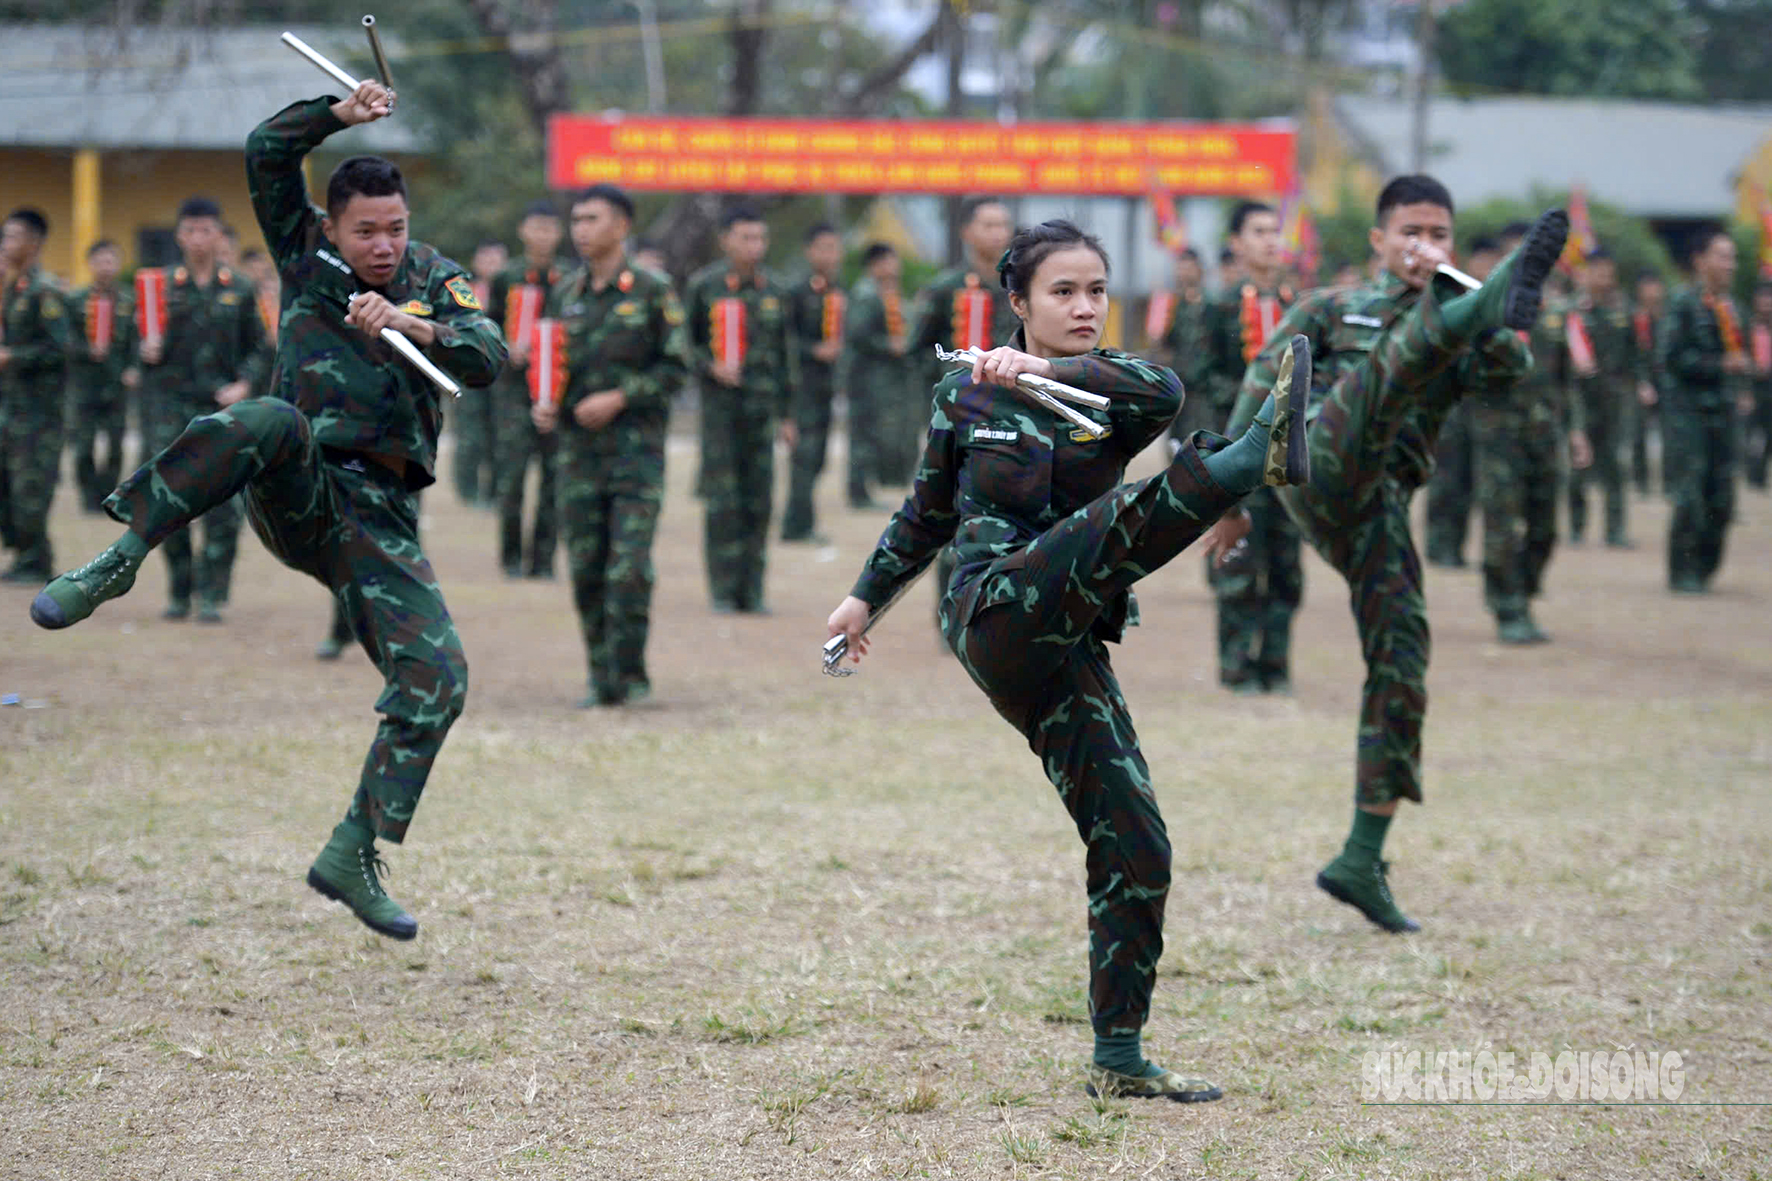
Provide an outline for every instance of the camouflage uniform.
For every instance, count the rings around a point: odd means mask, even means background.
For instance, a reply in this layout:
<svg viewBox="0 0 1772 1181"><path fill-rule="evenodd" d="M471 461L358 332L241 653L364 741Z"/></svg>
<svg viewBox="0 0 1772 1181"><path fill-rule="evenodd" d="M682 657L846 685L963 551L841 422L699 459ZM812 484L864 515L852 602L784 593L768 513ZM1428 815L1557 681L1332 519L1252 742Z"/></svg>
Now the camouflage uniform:
<svg viewBox="0 0 1772 1181"><path fill-rule="evenodd" d="M1647 311L1639 308L1631 315L1638 354L1645 357L1646 378L1657 393L1657 405L1645 406L1635 396L1631 401L1631 418L1629 423L1631 480L1639 495L1648 496L1650 491L1650 471L1647 442L1651 421L1659 422L1659 396L1667 386L1656 341L1658 326Z"/></svg>
<svg viewBox="0 0 1772 1181"><path fill-rule="evenodd" d="M168 274L166 288L167 320L161 362L142 365L143 451L150 455L170 445L193 418L216 410L215 390L238 379L261 387L270 358L254 292L244 277L219 265L207 287L199 285L182 265ZM168 536L163 547L169 571L169 598L175 614L187 610L194 592L204 607L214 609L228 602L241 522L240 503L230 498L202 515L203 545L194 551L190 529L181 529Z"/></svg>
<svg viewBox="0 0 1772 1181"><path fill-rule="evenodd" d="M906 354L915 362L920 358L929 382L939 380L945 370L935 359L934 346L955 350L970 342L986 349L1006 344L1020 329L1020 322L994 271L981 271L964 264L940 273L916 298L915 324ZM960 298L962 293L980 289L989 297L988 330L983 340L969 341ZM952 554L943 553L937 562L938 583L945 588L955 570ZM880 472L881 481L895 484L904 478L904 471ZM919 416L923 409L919 385L916 406Z"/></svg>
<svg viewBox="0 0 1772 1181"><path fill-rule="evenodd" d="M790 457L789 488L780 526L783 541L807 540L814 534L815 516L813 497L817 477L824 470L838 367L837 362L820 361L812 349L826 339L827 324L836 334L833 339L842 340L843 309L847 299L841 287L814 273L798 280L788 288L787 301L788 314L799 352L800 389L796 393L797 440Z"/></svg>
<svg viewBox="0 0 1772 1181"><path fill-rule="evenodd" d="M496 503L495 434L492 397L489 392L453 400L446 408L447 424L454 437L453 482L458 499L468 506L487 506ZM476 297L483 306L490 307L490 282L475 280L472 285Z"/></svg>
<svg viewBox="0 0 1772 1181"><path fill-rule="evenodd" d="M1289 650L1292 621L1303 599L1301 536L1270 488L1262 488L1242 501L1252 524L1242 547L1222 565L1210 557L1206 561L1207 577L1217 600L1220 681L1226 686L1247 690L1286 691L1290 686ZM1246 339L1244 321L1245 290L1259 299L1273 301L1274 319L1296 299L1288 287L1262 293L1247 283L1209 303L1201 345L1207 361L1195 389L1210 404L1214 430L1223 426L1232 414L1245 367L1266 339Z"/></svg>
<svg viewBox="0 0 1772 1181"><path fill-rule="evenodd" d="M1616 295L1605 306L1596 306L1585 296L1572 307L1571 315L1578 316L1591 344L1597 372L1589 376L1576 372L1571 357L1569 369L1592 454L1591 468L1571 471L1569 491L1570 532L1573 542L1583 540L1587 517L1587 484L1596 479L1603 495L1606 544L1616 546L1628 545L1625 456L1627 429L1632 420L1632 406L1638 403L1638 385L1647 377L1646 359L1639 353L1630 310L1622 295Z"/></svg>
<svg viewBox="0 0 1772 1181"><path fill-rule="evenodd" d="M1752 349L1755 358L1754 370L1750 379L1753 403L1744 434L1744 474L1747 484L1756 490L1765 491L1768 486L1768 471L1772 464L1772 368L1761 368L1760 359L1764 351L1762 344L1755 344ZM1755 323L1748 331L1757 337L1772 335L1772 324Z"/></svg>
<svg viewBox="0 0 1772 1181"><path fill-rule="evenodd" d="M252 529L279 560L327 585L348 613L355 636L386 679L375 709L383 716L346 819L400 843L445 735L466 701L467 669L462 649L418 537L417 489L432 482L440 414L436 389L383 342L344 324L346 300L359 283L328 251L320 230L322 211L308 204L301 171L302 157L343 126L324 98L295 103L258 126L246 142L247 173L255 211L290 298L281 326L271 394L195 419L169 448L149 460L106 501L106 510L152 545L243 490ZM412 243L384 294L398 306L435 321L438 339L425 351L439 366L471 385L489 385L505 359L498 328L480 310L462 269L426 245Z"/></svg>
<svg viewBox="0 0 1772 1181"><path fill-rule="evenodd" d="M704 545L711 599L717 610L763 611L766 549L774 470L774 424L792 415L795 391L799 388L798 349L786 309L786 290L761 267L745 283L726 261L703 268L688 281L685 305L691 361L700 385L702 411L699 492L705 502ZM746 345L740 386L729 387L712 378L712 318L717 300L734 297L744 304Z"/></svg>
<svg viewBox="0 0 1772 1181"><path fill-rule="evenodd" d="M1734 394L1744 380L1723 373L1725 348L1715 312L1697 287L1688 287L1673 295L1658 335L1659 355L1666 378L1661 398L1664 478L1672 505L1668 552L1669 584L1679 591L1705 590L1721 563L1735 496L1732 468L1735 426ZM1723 296L1735 314L1735 323L1747 329L1731 297Z"/></svg>
<svg viewBox="0 0 1772 1181"><path fill-rule="evenodd" d="M1530 601L1541 594L1545 570L1555 549L1558 503L1568 431L1581 428L1580 407L1569 397L1564 309L1547 306L1530 332L1530 348L1535 364L1520 380L1487 383L1476 391L1469 404L1478 465L1478 495L1484 522L1483 577L1485 604L1501 624L1527 617Z"/></svg>
<svg viewBox="0 0 1772 1181"><path fill-rule="evenodd" d="M490 400L493 430L493 476L500 519L499 540L501 566L508 576L552 577L557 539L554 437L539 433L531 418L526 365L508 364L497 382L483 395L464 395L463 402L481 396ZM539 285L545 295L565 274L554 262L542 269L520 259L495 276L490 285L488 312L499 324L509 344L526 343L510 341L515 325L515 298L522 285ZM532 458L539 469L540 479L525 562L523 508L525 488Z"/></svg>
<svg viewBox="0 0 1772 1181"><path fill-rule="evenodd" d="M1137 1033L1148 1019L1171 871L1170 843L1129 713L1106 649L1137 619L1130 586L1174 557L1236 501L1206 472L1201 453L1221 442L1202 435L1185 442L1164 474L1122 486L1126 464L1163 432L1182 402L1174 374L1121 352L1099 351L1053 361L1056 379L1112 398L1109 411L1082 411L1112 430L1095 441L1008 390L953 374L938 384L927 442L911 493L891 520L852 593L876 609L920 573L951 540L956 572L941 590L940 622L946 641L1001 716L1024 735L1070 814L1086 847L1091 1020L1098 1037Z"/></svg>
<svg viewBox="0 0 1772 1181"><path fill-rule="evenodd" d="M0 343L10 351L10 361L0 369L0 545L16 551L16 560L3 577L18 581L41 581L53 574L53 555L48 529L48 517L58 479L64 432L65 376L72 340L63 294L34 267L17 276L9 290L0 291Z"/></svg>
<svg viewBox="0 0 1772 1181"><path fill-rule="evenodd" d="M1367 671L1357 736L1355 802L1361 806L1422 797L1420 758L1430 640L1420 563L1409 520L1409 500L1431 475L1438 436L1452 407L1469 392L1529 371L1531 357L1514 334L1492 329L1467 342L1444 329L1437 298L1422 296L1388 273L1368 285L1311 292L1292 308L1248 370L1231 424L1233 432L1246 428L1275 379L1280 357L1292 335L1303 332L1313 342L1313 385L1308 432L1313 474L1309 486L1279 489L1279 498L1310 544L1346 579Z"/></svg>
<svg viewBox="0 0 1772 1181"><path fill-rule="evenodd" d="M1160 355L1164 357L1182 381L1185 394L1183 409L1169 429L1168 435L1172 448L1198 429L1219 430L1224 424L1231 408L1223 390L1213 391L1213 350L1211 345L1213 300L1200 291L1178 294L1163 335ZM1233 384L1229 392L1230 401L1234 401L1236 388Z"/></svg>
<svg viewBox="0 0 1772 1181"><path fill-rule="evenodd" d="M906 352L893 353L885 300L873 279L863 278L853 290L847 329L847 351L851 367L845 385L872 410L872 423L868 448L872 463L868 478L894 488L913 477L929 408L926 397L928 387L921 379L928 367L909 350L907 329L912 313L901 300L901 314L906 319L899 332L907 337Z"/></svg>
<svg viewBox="0 0 1772 1181"><path fill-rule="evenodd" d="M1427 559L1437 565L1462 568L1466 565L1464 553L1475 493L1476 455L1468 405L1460 403L1449 413L1441 433L1435 457L1435 471L1427 486L1426 511Z"/></svg>
<svg viewBox="0 0 1772 1181"><path fill-rule="evenodd" d="M665 446L671 398L688 375L684 312L667 279L625 264L616 279L598 291L585 267L554 288L548 307L565 326L567 383L555 429L559 514L587 659L591 698L600 704L616 704L643 696L651 690L644 659L654 578L651 552L664 494ZM588 395L619 388L626 396L625 408L612 422L593 433L574 420L571 409Z"/></svg>
<svg viewBox="0 0 1772 1181"><path fill-rule="evenodd" d="M96 511L121 477L127 403L123 374L135 358L134 296L127 286L118 284L105 291L93 285L77 291L68 299L72 348L68 364L67 430L83 509ZM95 356L91 338L100 298L111 299L111 336L103 356ZM100 463L94 446L103 439L105 459Z"/></svg>

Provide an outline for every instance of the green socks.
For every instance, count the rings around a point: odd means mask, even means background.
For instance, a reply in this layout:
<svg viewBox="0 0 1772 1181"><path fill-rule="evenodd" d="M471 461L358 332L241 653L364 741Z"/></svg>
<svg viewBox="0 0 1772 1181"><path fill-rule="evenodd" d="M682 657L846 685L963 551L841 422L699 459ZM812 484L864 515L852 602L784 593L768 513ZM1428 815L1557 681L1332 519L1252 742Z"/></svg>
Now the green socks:
<svg viewBox="0 0 1772 1181"><path fill-rule="evenodd" d="M1202 457L1203 464L1214 480L1226 491L1235 495L1244 495L1263 486L1270 436L1276 413L1275 397L1270 393L1242 436L1226 447Z"/></svg>
<svg viewBox="0 0 1772 1181"><path fill-rule="evenodd" d="M1369 865L1379 861L1384 841L1393 816L1380 815L1356 808L1353 824L1341 855L1342 862L1352 865Z"/></svg>
<svg viewBox="0 0 1772 1181"><path fill-rule="evenodd" d="M110 548L138 563L144 559L149 552L149 548L145 540L131 530L126 530Z"/></svg>
<svg viewBox="0 0 1772 1181"><path fill-rule="evenodd" d="M1108 1035L1096 1034L1093 1061L1096 1066L1133 1078L1151 1078L1163 1074L1163 1069L1147 1061L1142 1054L1141 1037L1139 1033Z"/></svg>

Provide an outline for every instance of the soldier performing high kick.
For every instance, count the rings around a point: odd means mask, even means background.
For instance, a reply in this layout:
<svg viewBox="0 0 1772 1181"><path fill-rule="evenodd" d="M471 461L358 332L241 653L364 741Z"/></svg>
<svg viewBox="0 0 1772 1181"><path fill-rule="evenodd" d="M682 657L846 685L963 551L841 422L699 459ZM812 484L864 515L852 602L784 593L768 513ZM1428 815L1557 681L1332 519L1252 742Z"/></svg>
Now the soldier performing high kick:
<svg viewBox="0 0 1772 1181"><path fill-rule="evenodd" d="M1308 386L1308 354L1297 341L1298 371L1286 362L1271 396L1236 443L1201 433L1184 442L1163 474L1122 486L1126 465L1162 433L1182 403L1176 375L1129 354L1097 348L1108 310L1107 258L1099 242L1068 221L1052 221L1018 233L998 270L1000 287L1023 325L1005 343L939 384L921 465L909 496L890 522L852 591L827 622L859 660L870 617L920 574L951 541L956 574L941 590L940 621L946 642L999 713L1025 736L1072 817L1087 849L1090 1004L1096 1048L1088 1076L1091 1093L1195 1101L1218 1099L1219 1087L1156 1066L1144 1058L1141 1036L1149 1014L1171 869L1170 847L1132 721L1112 670L1106 643L1119 641L1131 615L1131 585L1175 557L1243 496L1259 487L1309 478L1302 434L1289 394L1296 377L1300 397ZM1083 422L1068 422L1014 393L1021 374L1049 378L1110 400L1107 409L1079 409Z"/></svg>
<svg viewBox="0 0 1772 1181"><path fill-rule="evenodd" d="M1321 372L1308 414L1313 476L1310 487L1285 489L1279 497L1310 543L1346 579L1367 670L1358 732L1354 823L1343 852L1316 877L1318 886L1389 931L1419 929L1396 905L1388 886L1381 846L1400 799L1422 800L1420 761L1430 639L1420 564L1410 526L1409 501L1431 472L1436 437L1453 405L1473 389L1526 372L1532 361L1515 332L1537 321L1543 284L1567 237L1567 216L1549 212L1474 293L1435 273L1452 250L1452 199L1441 184L1422 175L1392 180L1381 193L1370 241L1387 269L1368 287L1322 290L1301 299L1247 373L1233 426L1250 421L1263 381L1272 381L1285 354L1286 333L1309 334ZM1238 523L1234 516L1220 525L1208 545L1216 551L1235 539Z"/></svg>
<svg viewBox="0 0 1772 1181"><path fill-rule="evenodd" d="M301 161L336 131L388 115L393 92L366 80L345 100L322 98L293 104L256 127L246 143L247 173L255 211L291 298L282 321L272 396L245 401L197 419L107 498L105 510L129 530L87 565L53 580L34 600L31 617L44 628L70 627L130 588L148 551L204 512L244 491L253 530L280 561L324 583L350 612L353 631L386 680L376 708L383 716L350 807L306 876L311 888L346 905L371 929L397 939L413 939L418 923L383 891L376 837L401 844L446 733L463 708L467 687L466 659L418 536L417 490L433 482L440 414L438 392L380 334L390 328L462 381L483 387L495 379L506 354L497 328L481 310L463 270L429 246L409 241L406 189L398 168L380 157L354 156L337 165L328 182L324 211L309 205Z"/></svg>

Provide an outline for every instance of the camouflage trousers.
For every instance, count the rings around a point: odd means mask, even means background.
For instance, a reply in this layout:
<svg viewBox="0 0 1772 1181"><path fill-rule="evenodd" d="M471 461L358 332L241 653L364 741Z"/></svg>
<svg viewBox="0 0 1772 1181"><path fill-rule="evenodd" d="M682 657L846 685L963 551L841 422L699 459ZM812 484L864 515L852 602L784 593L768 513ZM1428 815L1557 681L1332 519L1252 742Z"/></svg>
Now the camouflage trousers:
<svg viewBox="0 0 1772 1181"><path fill-rule="evenodd" d="M192 421L176 441L143 464L105 503L106 511L154 547L207 511L244 491L249 522L263 543L283 563L322 582L341 604L356 638L385 678L375 709L382 717L347 815L391 842L402 842L446 732L463 710L468 684L466 659L433 573L419 543L417 500L398 473L349 452L322 451L313 440L309 423L296 407L278 399L252 399Z"/></svg>
<svg viewBox="0 0 1772 1181"><path fill-rule="evenodd" d="M931 405L928 388L907 380L903 383L877 382L873 394L877 430L872 450L875 465L873 477L878 484L895 488L905 486L914 479L929 427Z"/></svg>
<svg viewBox="0 0 1772 1181"><path fill-rule="evenodd" d="M1659 421L1659 415L1656 407L1643 405L1634 397L1630 403L1630 412L1627 430L1630 442L1630 479L1640 495L1648 495L1650 488L1650 470L1648 440L1651 420Z"/></svg>
<svg viewBox="0 0 1772 1181"><path fill-rule="evenodd" d="M851 508L868 503L870 499L869 487L875 480L878 461L874 451L878 430L878 422L872 394L864 383L854 382L845 393L846 409L845 433L847 445L846 493Z"/></svg>
<svg viewBox="0 0 1772 1181"><path fill-rule="evenodd" d="M557 498L553 457L557 435L541 433L533 424L527 390L519 383L513 388L508 378L502 378L485 394L494 402L496 495L500 519L499 540L501 568L509 575L551 576L557 542ZM524 532L524 505L527 480L532 460L540 470L540 479L526 548Z"/></svg>
<svg viewBox="0 0 1772 1181"><path fill-rule="evenodd" d="M493 407L493 392L490 388L465 390L462 397L447 402L446 409L455 444L452 472L454 487L461 502L468 505L492 504L496 498L495 431Z"/></svg>
<svg viewBox="0 0 1772 1181"><path fill-rule="evenodd" d="M161 547L167 563L169 600L176 605L188 605L194 594L202 603L220 607L230 599L232 571L237 558L243 511L238 499L228 498L196 518L191 526L182 528L167 537ZM144 452L151 455L164 449L178 438L192 420L208 411L202 400L151 394L144 404ZM193 534L200 525L203 534L200 546L193 541Z"/></svg>
<svg viewBox="0 0 1772 1181"><path fill-rule="evenodd" d="M1772 387L1762 380L1755 390L1753 408L1747 420L1743 450L1744 476L1750 487L1765 491L1768 485L1768 473L1772 466Z"/></svg>
<svg viewBox="0 0 1772 1181"><path fill-rule="evenodd" d="M1558 501L1560 492L1563 432L1546 414L1533 415L1478 399L1471 402L1473 428L1479 457L1478 490L1484 521L1483 593L1488 607L1500 620L1519 616L1541 592L1544 574L1555 549Z"/></svg>
<svg viewBox="0 0 1772 1181"><path fill-rule="evenodd" d="M1475 449L1466 406L1460 402L1446 418L1435 453L1435 472L1427 486L1426 525L1426 549L1429 560L1450 565L1462 565L1475 493Z"/></svg>
<svg viewBox="0 0 1772 1181"><path fill-rule="evenodd" d="M1665 479L1672 507L1668 548L1669 581L1692 579L1707 584L1722 564L1727 529L1733 518L1735 488L1732 472L1736 424L1733 409L1723 406L1703 408L1663 406L1661 418L1665 443L1664 458Z"/></svg>
<svg viewBox="0 0 1772 1181"><path fill-rule="evenodd" d="M708 383L702 391L701 468L698 486L705 505L704 552L712 603L747 611L763 609L768 529L771 514L774 471L773 434L767 396Z"/></svg>
<svg viewBox="0 0 1772 1181"><path fill-rule="evenodd" d="M615 705L650 689L645 661L655 577L652 550L664 496L665 460L662 446L653 454L613 457L582 453L566 442L558 454L561 523L573 592L587 658L589 688L599 701Z"/></svg>
<svg viewBox="0 0 1772 1181"><path fill-rule="evenodd" d="M1603 505L1605 538L1608 544L1623 544L1627 539L1626 474L1623 455L1624 415L1618 408L1599 405L1590 399L1587 405L1585 432L1592 449L1592 462L1590 468L1571 470L1568 487L1569 525L1571 540L1580 542L1586 533L1590 485L1598 485Z"/></svg>
<svg viewBox="0 0 1772 1181"><path fill-rule="evenodd" d="M96 511L122 476L127 403L125 388L102 371L81 373L77 369L70 375L67 428L68 445L73 454L76 479L83 508Z"/></svg>
<svg viewBox="0 0 1772 1181"><path fill-rule="evenodd" d="M1171 848L1133 723L1096 626L1103 612L1137 581L1177 555L1236 502L1206 472L1199 449L1207 436L1195 436L1160 475L1120 487L1066 518L1019 551L996 560L951 588L943 606L943 629L947 642L997 711L1024 735L1070 814L1086 847L1091 1020L1098 1035L1137 1033L1148 1019L1156 967L1163 949L1163 918L1170 877Z"/></svg>
<svg viewBox="0 0 1772 1181"><path fill-rule="evenodd" d="M1223 565L1208 557L1207 573L1217 601L1220 682L1230 687L1250 684L1274 689L1289 683L1289 651L1292 620L1302 602L1303 582L1300 533L1270 489L1261 489L1242 502L1252 522L1242 549Z"/></svg>
<svg viewBox="0 0 1772 1181"><path fill-rule="evenodd" d="M54 414L22 408L14 391L3 396L16 398L13 405L0 416L0 544L17 552L15 566L19 573L46 579L55 574L48 522L59 474L64 428L59 401L52 403Z"/></svg>
<svg viewBox="0 0 1772 1181"><path fill-rule="evenodd" d="M1279 500L1323 558L1345 578L1366 669L1357 735L1355 791L1356 804L1384 804L1403 798L1421 801L1421 738L1427 705L1426 677L1431 646L1420 561L1408 517L1413 485L1398 476L1399 447L1410 455L1434 453L1439 430L1457 399L1448 391L1438 403L1425 401L1421 392L1450 365L1467 342L1448 336L1430 291L1386 334L1365 361L1343 375L1317 405L1307 433L1313 468L1309 486L1277 489Z"/></svg>
<svg viewBox="0 0 1772 1181"><path fill-rule="evenodd" d="M789 486L781 520L781 538L785 541L802 540L812 536L815 526L814 493L817 479L824 469L832 420L833 391L829 380L808 379L802 395L802 409L797 421L797 440L790 456Z"/></svg>

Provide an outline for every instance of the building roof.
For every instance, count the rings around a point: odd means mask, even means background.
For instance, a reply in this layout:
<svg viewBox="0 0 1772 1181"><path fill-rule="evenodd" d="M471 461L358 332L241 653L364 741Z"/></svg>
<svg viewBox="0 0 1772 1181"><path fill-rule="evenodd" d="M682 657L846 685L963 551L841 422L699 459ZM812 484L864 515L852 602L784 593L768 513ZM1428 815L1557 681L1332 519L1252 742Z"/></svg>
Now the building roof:
<svg viewBox="0 0 1772 1181"><path fill-rule="evenodd" d="M1429 157L1425 169L1446 184L1461 204L1497 197L1529 198L1534 188L1561 190L1580 182L1592 198L1639 216L1674 218L1720 217L1734 208L1734 177L1772 131L1772 107L1696 106L1630 101L1510 97L1474 99L1439 98L1431 101L1428 117ZM1390 98L1344 97L1336 100L1337 117L1362 151L1387 175L1410 170L1413 119L1409 102Z"/></svg>
<svg viewBox="0 0 1772 1181"><path fill-rule="evenodd" d="M290 102L342 91L342 87L278 40L286 26L253 26L214 30L172 27L118 28L64 24L0 24L0 146L54 148L239 150L254 125ZM368 47L359 30L328 26L290 29L348 71L361 69ZM403 152L423 150L412 124L395 117L354 132L350 146L357 151Z"/></svg>

